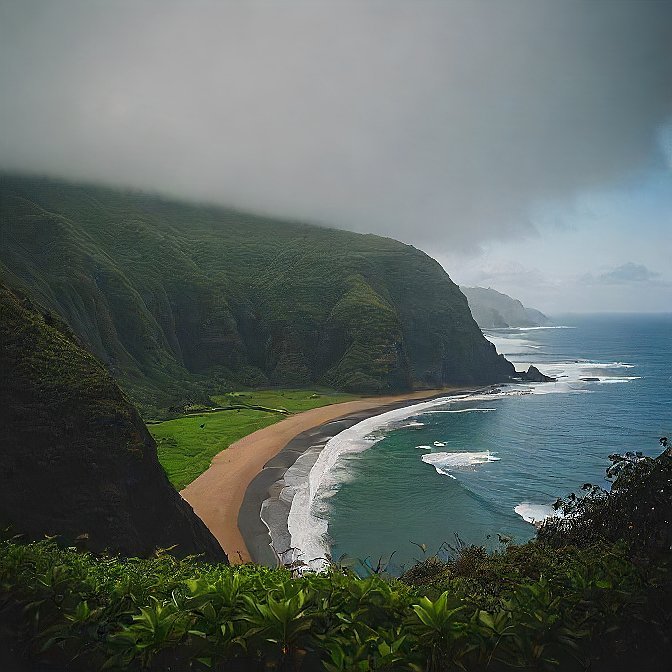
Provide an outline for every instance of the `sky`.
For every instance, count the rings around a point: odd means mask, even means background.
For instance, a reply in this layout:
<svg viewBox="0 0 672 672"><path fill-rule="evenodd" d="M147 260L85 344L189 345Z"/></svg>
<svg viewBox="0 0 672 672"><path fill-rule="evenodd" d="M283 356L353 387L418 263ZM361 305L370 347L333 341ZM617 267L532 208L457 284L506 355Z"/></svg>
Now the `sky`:
<svg viewBox="0 0 672 672"><path fill-rule="evenodd" d="M494 287L550 314L568 311L672 311L672 187L672 0L575 0L313 1L121 0L0 0L0 168L137 188L395 238L420 248L439 260L457 283Z"/></svg>

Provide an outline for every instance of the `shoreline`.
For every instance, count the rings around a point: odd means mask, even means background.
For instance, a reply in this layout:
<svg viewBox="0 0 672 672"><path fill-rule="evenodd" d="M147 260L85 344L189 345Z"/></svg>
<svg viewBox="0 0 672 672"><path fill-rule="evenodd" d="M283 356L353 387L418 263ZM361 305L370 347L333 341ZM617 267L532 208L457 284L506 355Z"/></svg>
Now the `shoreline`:
<svg viewBox="0 0 672 672"><path fill-rule="evenodd" d="M320 436L325 443L332 436L368 417L409 404L481 389L472 386L410 392L406 394L367 398L319 407L289 417L240 439L214 457L210 467L180 492L222 546L232 564L264 561L268 564L276 564L277 560L270 546L270 534L260 515L262 502L269 497L269 491L288 469L306 450L320 442Z"/></svg>

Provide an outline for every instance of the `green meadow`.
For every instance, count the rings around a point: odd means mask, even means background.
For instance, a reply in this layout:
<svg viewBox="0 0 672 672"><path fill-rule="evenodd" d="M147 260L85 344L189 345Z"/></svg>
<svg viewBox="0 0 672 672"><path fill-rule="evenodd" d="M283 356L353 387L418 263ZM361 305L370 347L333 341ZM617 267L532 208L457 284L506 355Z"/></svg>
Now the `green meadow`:
<svg viewBox="0 0 672 672"><path fill-rule="evenodd" d="M148 425L149 430L157 443L158 457L171 482L178 490L182 489L207 469L215 455L239 439L257 430L275 423L292 414L335 403L353 400L356 396L332 391L316 390L273 389L231 393L212 397L217 406L228 410L194 413L175 419Z"/></svg>

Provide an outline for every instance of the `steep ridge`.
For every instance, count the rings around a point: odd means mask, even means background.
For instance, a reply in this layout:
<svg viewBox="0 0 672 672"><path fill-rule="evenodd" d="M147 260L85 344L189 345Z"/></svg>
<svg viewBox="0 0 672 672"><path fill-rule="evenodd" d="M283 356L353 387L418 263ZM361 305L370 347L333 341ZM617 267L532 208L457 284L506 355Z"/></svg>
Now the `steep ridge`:
<svg viewBox="0 0 672 672"><path fill-rule="evenodd" d="M44 314L0 283L0 407L3 419L0 440L0 522L32 538L58 534L70 542L78 539L90 550L100 551L106 549L128 555L148 556L158 548L173 548L176 555L202 554L211 561L227 561L224 552L206 527L169 483L157 459L156 446L141 419L99 361L79 346L67 327L49 313Z"/></svg>
<svg viewBox="0 0 672 672"><path fill-rule="evenodd" d="M20 286L62 316L77 335L104 362L134 399L157 404L199 394L209 387L320 384L353 391L377 393L460 383L482 383L506 380L514 370L483 337L470 314L467 301L439 264L421 251L391 239L260 217L220 208L183 204L144 194L5 175L0 177L0 260L9 284Z"/></svg>
<svg viewBox="0 0 672 672"><path fill-rule="evenodd" d="M460 286L461 290L467 298L473 317L481 328L531 327L551 325L551 321L547 316L535 309L525 307L520 301L491 288Z"/></svg>

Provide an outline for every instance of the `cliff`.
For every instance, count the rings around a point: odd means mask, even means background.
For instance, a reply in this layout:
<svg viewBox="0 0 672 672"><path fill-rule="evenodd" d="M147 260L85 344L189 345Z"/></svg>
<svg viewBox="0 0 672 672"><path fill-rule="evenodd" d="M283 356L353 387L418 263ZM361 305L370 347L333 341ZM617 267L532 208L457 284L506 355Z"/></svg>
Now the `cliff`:
<svg viewBox="0 0 672 672"><path fill-rule="evenodd" d="M136 402L164 405L225 387L278 385L289 386L325 385L349 391L376 393L455 384L479 384L508 380L514 369L481 334L460 291L438 263L416 248L386 238L261 217L225 209L180 203L145 194L5 175L0 177L0 263L9 284L22 288L62 317L87 347L102 360Z"/></svg>
<svg viewBox="0 0 672 672"><path fill-rule="evenodd" d="M71 542L77 540L95 552L106 549L128 555L149 556L155 549L175 546L176 555L203 554L209 560L226 562L226 556L215 539L170 484L157 460L155 444L139 416L101 364L78 345L67 327L50 313L43 313L0 283L0 407L3 421L0 436L0 523L32 538L56 534Z"/></svg>
<svg viewBox="0 0 672 672"><path fill-rule="evenodd" d="M551 321L547 316L537 310L525 307L520 301L491 288L475 287L462 287L461 290L467 298L473 317L481 328L531 327L551 325Z"/></svg>

